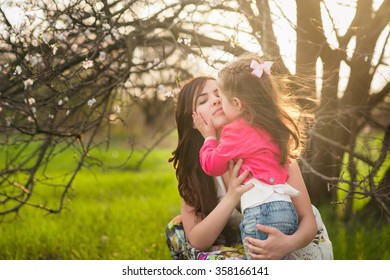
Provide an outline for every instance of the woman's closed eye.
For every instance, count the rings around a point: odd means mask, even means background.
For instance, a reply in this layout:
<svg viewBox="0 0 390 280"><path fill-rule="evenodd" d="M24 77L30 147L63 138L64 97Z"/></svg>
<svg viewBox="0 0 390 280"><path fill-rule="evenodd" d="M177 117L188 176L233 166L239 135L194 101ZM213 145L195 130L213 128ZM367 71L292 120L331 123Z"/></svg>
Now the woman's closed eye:
<svg viewBox="0 0 390 280"><path fill-rule="evenodd" d="M201 105L206 103L208 101L208 97L206 96L200 96L197 101L197 105Z"/></svg>
<svg viewBox="0 0 390 280"><path fill-rule="evenodd" d="M203 100L199 100L198 105L201 105L206 103L207 101L207 99L201 99Z"/></svg>

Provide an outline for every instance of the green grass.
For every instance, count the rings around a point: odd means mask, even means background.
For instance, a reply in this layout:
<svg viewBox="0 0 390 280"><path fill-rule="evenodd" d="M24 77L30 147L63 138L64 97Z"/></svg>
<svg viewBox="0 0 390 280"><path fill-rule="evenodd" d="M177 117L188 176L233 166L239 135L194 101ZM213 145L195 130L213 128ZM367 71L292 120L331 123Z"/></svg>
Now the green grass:
<svg viewBox="0 0 390 280"><path fill-rule="evenodd" d="M342 222L345 209L344 203L337 206L331 206L323 207L322 213L326 218L326 224L334 246L334 254L337 259L390 259L390 225L385 222L385 218L378 220L374 220L377 218L369 218L366 220L359 220L353 217L347 222ZM381 151L384 133L374 130L361 133L357 139L355 146L355 152L369 159L373 162L377 161ZM354 179L370 191L368 179L369 172L372 172L372 167L360 160L354 159L356 169L359 175ZM352 215L356 215L371 199L363 195L365 188L359 188L355 190L363 194L356 194L352 206ZM390 165L390 160L385 160L373 179L377 187ZM349 157L347 153L344 154L341 176L345 179L351 180L351 176L348 169ZM337 193L338 199L341 202L349 190L349 186L345 183L339 183L338 186L340 188ZM336 207L338 211L330 211L332 207ZM387 153L387 159L390 159L390 153Z"/></svg>
<svg viewBox="0 0 390 280"><path fill-rule="evenodd" d="M324 205L324 206L318 207L328 231L329 236L333 244L334 258L344 260L390 260L390 225L384 222L384 217L380 222L374 218L371 218L364 220L353 219L347 222L343 222L341 218L330 208L335 206Z"/></svg>
<svg viewBox="0 0 390 280"><path fill-rule="evenodd" d="M24 207L16 218L0 224L0 259L170 259L163 232L168 221L179 213L180 201L177 191L175 175L171 166L167 163L168 151L159 150L153 153L145 162L140 171L131 171L131 167L139 160L139 154L135 155L122 170L109 170L103 171L99 168L87 169L82 170L74 183L73 198L66 203L66 208L59 214L47 214L46 212L28 207ZM61 168L66 169L71 161L69 155L61 155L63 159L58 166L52 168L49 172L59 172ZM106 163L113 161L124 162L117 159L117 153L110 152L101 154L101 158L110 157L114 154L114 160L106 158ZM126 156L124 151L119 149L120 156Z"/></svg>
<svg viewBox="0 0 390 280"><path fill-rule="evenodd" d="M163 232L166 225L180 210L180 202L174 170L167 160L170 155L170 149L158 149L153 152L142 165L140 170L133 170L142 154L134 153L129 161L121 168L117 169L94 167L90 169L83 169L78 175L73 185L73 190L66 202L64 210L59 214L52 214L29 207L23 207L18 216L12 219L3 219L0 223L0 259L94 259L119 260L170 259ZM373 221L357 221L347 224L343 223L333 216L330 205L319 207L334 247L335 259L390 259L390 229L389 225L377 224ZM113 147L108 151L93 150L91 154L96 155L109 166L114 166L124 162L130 152L125 149ZM47 172L53 176L71 168L75 162L73 152L67 152L60 155ZM36 201L49 199L59 194L51 187L39 186L37 190Z"/></svg>

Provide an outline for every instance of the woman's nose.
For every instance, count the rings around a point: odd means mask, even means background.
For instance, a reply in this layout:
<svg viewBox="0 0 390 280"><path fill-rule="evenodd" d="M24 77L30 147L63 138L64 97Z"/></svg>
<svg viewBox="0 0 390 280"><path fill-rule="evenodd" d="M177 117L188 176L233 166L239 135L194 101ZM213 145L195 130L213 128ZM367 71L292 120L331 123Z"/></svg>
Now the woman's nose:
<svg viewBox="0 0 390 280"><path fill-rule="evenodd" d="M218 97L214 100L213 104L214 106L217 105L221 104L221 101L219 97Z"/></svg>

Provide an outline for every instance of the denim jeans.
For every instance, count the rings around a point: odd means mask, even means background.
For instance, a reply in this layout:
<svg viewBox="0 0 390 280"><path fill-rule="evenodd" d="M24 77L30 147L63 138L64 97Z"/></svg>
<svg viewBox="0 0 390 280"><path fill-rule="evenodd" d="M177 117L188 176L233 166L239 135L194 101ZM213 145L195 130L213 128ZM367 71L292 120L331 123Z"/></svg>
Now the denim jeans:
<svg viewBox="0 0 390 280"><path fill-rule="evenodd" d="M267 239L267 234L256 229L256 224L260 224L277 228L283 233L287 235L293 234L298 229L298 216L295 208L292 202L284 201L273 201L245 209L240 225L241 237L244 244L244 237L250 237L262 240ZM247 249L244 245L248 260L249 258Z"/></svg>

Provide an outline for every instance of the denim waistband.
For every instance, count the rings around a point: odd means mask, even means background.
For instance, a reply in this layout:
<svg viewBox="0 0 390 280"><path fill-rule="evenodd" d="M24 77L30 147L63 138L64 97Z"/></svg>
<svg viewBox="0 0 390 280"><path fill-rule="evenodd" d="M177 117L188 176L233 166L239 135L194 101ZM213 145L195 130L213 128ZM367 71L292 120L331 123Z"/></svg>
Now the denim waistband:
<svg viewBox="0 0 390 280"><path fill-rule="evenodd" d="M283 184L273 185L269 185L262 182L256 179L252 178L246 183L253 183L255 186L250 190L242 195L241 200L241 212L243 213L246 208L251 207L265 203L275 201L284 201L291 202L291 197L299 195L299 191L297 190L287 183Z"/></svg>

